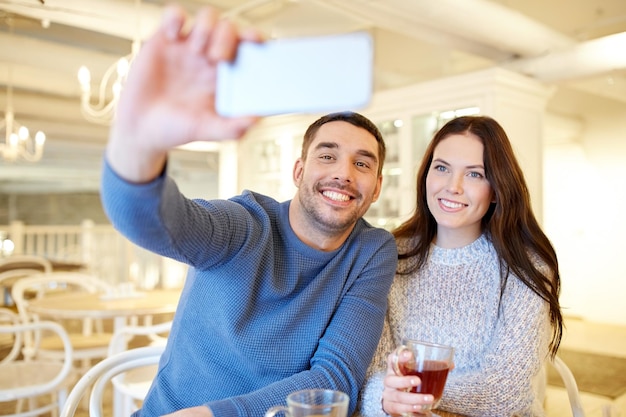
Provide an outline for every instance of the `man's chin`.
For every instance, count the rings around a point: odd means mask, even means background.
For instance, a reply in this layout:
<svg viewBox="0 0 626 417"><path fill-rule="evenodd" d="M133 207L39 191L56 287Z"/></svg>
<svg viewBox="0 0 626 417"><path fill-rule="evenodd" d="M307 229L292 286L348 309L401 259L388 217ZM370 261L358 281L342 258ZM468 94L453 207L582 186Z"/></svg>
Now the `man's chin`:
<svg viewBox="0 0 626 417"><path fill-rule="evenodd" d="M329 232L338 234L344 232L354 226L358 219L358 217L352 216L344 218L337 218L337 214L329 216L321 222L324 226L328 233Z"/></svg>

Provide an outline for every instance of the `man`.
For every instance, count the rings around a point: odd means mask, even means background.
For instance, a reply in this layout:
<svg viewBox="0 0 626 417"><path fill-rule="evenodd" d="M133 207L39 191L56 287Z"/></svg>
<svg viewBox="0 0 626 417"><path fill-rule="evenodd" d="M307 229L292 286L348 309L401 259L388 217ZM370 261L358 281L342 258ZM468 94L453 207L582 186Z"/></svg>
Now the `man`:
<svg viewBox="0 0 626 417"><path fill-rule="evenodd" d="M361 218L380 193L385 146L378 129L365 117L350 112L328 115L312 124L305 135L302 156L294 163L293 178L298 190L292 201L280 203L266 196L247 191L228 200L186 200L165 172L168 149L193 140L218 140L242 136L257 118L222 118L214 112L215 69L217 61L233 59L239 39L259 40L257 33L238 33L233 25L210 9L201 10L188 33L183 31L185 16L179 8L169 7L159 30L144 46L135 60L119 103L106 154L102 183L102 202L113 224L131 240L150 250L191 265L159 371L138 415L149 417L171 413L175 416L261 416L271 406L283 403L290 392L310 388L326 388L344 391L350 396L352 412L369 363L377 345L386 308L386 297L396 266L397 251L391 234L371 226Z"/></svg>

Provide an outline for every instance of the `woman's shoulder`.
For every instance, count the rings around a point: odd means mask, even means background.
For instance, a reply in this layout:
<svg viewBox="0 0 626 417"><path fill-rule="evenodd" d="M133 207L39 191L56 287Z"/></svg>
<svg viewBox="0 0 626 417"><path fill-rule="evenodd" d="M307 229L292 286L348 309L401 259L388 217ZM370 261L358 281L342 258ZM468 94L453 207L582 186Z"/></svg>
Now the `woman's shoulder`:
<svg viewBox="0 0 626 417"><path fill-rule="evenodd" d="M409 251L415 247L418 243L419 241L419 237L415 236L410 236L412 237L395 237L396 246L397 246L399 254L400 253L404 253Z"/></svg>

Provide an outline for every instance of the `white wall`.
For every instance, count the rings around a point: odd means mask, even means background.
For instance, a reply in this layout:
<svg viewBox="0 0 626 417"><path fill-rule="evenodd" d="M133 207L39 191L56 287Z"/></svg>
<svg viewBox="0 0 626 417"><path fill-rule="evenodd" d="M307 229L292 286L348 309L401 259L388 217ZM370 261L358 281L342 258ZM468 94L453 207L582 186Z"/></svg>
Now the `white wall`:
<svg viewBox="0 0 626 417"><path fill-rule="evenodd" d="M590 104L584 114L570 115L572 122L569 126L553 122L548 134L544 157L544 227L556 248L560 263L563 287L561 300L565 315L584 318L588 320L626 325L626 245L624 241L626 237L626 105L605 107L601 100Z"/></svg>

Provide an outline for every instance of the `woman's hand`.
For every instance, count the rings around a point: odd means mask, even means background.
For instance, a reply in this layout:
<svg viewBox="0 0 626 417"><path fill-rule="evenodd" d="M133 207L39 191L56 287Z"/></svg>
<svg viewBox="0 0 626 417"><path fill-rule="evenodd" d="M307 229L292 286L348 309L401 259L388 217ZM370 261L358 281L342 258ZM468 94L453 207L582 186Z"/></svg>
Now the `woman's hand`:
<svg viewBox="0 0 626 417"><path fill-rule="evenodd" d="M394 365L396 361L400 364L412 360L412 356L410 352L404 350L399 353L395 352L389 354L387 364L388 364L387 373L384 380L384 386L382 398L382 405L383 409L387 414L394 415L401 415L417 413L426 413L431 407L434 401L433 395L427 394L419 394L411 392L411 389L418 386L421 382L418 376L405 376L395 372Z"/></svg>

